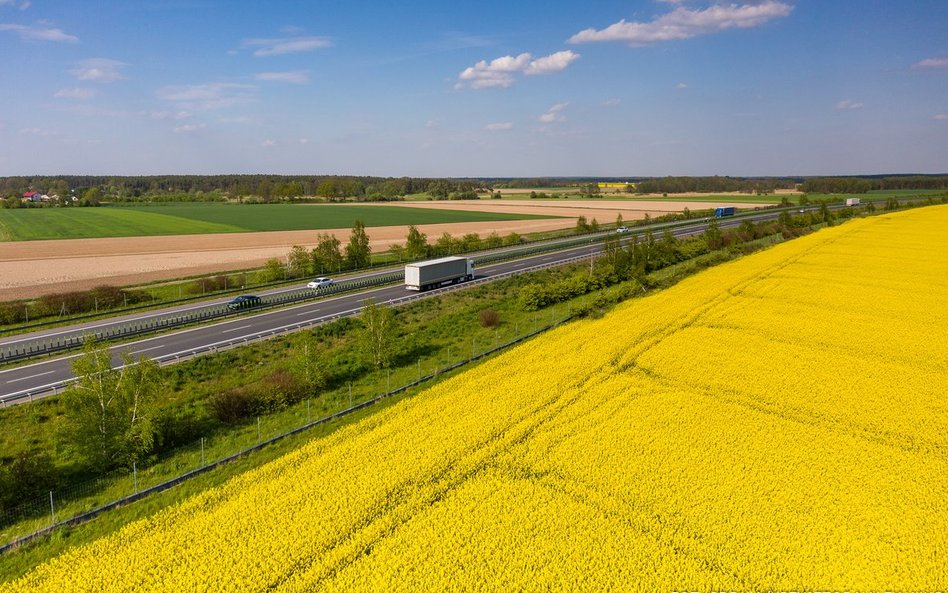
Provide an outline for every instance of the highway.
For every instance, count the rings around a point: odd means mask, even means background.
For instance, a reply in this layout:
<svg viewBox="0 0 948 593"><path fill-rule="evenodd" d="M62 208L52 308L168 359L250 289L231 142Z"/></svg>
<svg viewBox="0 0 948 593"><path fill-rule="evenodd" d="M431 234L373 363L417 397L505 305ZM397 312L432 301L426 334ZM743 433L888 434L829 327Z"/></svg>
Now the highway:
<svg viewBox="0 0 948 593"><path fill-rule="evenodd" d="M555 266L589 257L602 251L602 243L545 253L510 261L476 267L474 281L423 293L408 292L402 283L305 302L256 314L250 313L229 317L224 320L124 343L111 348L114 365L119 366L121 353L128 352L136 358L140 355L155 359L162 364L171 364L204 353L210 353L292 331L358 312L362 301L372 298L375 302L397 305L420 298L429 298L444 292L539 268ZM48 359L0 371L0 406L26 402L57 392L73 379L71 363L79 354ZM52 329L45 333L80 331L110 323L125 323L150 316L169 313L162 311L93 322L76 327ZM749 219L757 221L776 218L780 211L769 211L746 217L719 220L720 227L725 228ZM680 237L703 232L706 221L675 228L674 234ZM173 309L178 311L197 306L206 307L207 302ZM300 287L292 287L282 291L298 291ZM635 234L642 234L645 229L634 229ZM631 240L631 234L621 236L625 240ZM12 339L27 339L26 335ZM226 302L230 297L217 301Z"/></svg>

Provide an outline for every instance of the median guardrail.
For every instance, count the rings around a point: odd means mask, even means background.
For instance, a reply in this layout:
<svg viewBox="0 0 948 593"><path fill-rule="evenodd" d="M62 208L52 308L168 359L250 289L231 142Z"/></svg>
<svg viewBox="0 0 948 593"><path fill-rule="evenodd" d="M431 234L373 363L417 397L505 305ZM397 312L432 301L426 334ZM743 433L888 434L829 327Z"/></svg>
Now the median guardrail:
<svg viewBox="0 0 948 593"><path fill-rule="evenodd" d="M400 271L363 278L344 281L316 290L305 288L282 293L262 296L260 304L248 309L231 310L227 304L218 304L183 312L161 314L128 322L109 325L101 329L81 330L56 336L28 340L0 348L0 363L11 362L55 353L80 347L89 338L105 341L116 340L212 320L235 316L240 314L352 291L396 282L404 278L404 272Z"/></svg>

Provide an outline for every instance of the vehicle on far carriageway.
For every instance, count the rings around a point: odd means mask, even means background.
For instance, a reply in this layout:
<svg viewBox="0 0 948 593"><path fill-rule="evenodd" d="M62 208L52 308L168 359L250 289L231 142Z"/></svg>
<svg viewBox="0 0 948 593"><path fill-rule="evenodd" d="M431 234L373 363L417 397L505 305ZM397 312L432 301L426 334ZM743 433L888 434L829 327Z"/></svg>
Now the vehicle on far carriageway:
<svg viewBox="0 0 948 593"><path fill-rule="evenodd" d="M227 305L228 308L232 310L237 310L259 306L263 302L260 297L253 295L241 295L231 300Z"/></svg>
<svg viewBox="0 0 948 593"><path fill-rule="evenodd" d="M334 282L331 278L325 277L318 277L311 281L307 284L307 288L312 289L318 290L320 288L332 286Z"/></svg>
<svg viewBox="0 0 948 593"><path fill-rule="evenodd" d="M716 207L714 213L714 217L717 218L734 215L736 211L734 207Z"/></svg>
<svg viewBox="0 0 948 593"><path fill-rule="evenodd" d="M405 270L405 287L409 290L422 291L467 280L474 279L473 259L462 257L446 257L438 259L406 265Z"/></svg>

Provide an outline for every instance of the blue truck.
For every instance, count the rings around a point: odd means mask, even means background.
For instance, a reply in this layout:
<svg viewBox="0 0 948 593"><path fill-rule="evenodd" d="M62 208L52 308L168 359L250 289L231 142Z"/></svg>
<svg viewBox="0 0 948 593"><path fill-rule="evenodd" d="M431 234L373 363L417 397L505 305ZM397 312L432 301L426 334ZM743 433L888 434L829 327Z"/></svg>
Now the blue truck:
<svg viewBox="0 0 948 593"><path fill-rule="evenodd" d="M714 212L714 217L719 218L729 216L733 216L735 213L735 207L717 207Z"/></svg>

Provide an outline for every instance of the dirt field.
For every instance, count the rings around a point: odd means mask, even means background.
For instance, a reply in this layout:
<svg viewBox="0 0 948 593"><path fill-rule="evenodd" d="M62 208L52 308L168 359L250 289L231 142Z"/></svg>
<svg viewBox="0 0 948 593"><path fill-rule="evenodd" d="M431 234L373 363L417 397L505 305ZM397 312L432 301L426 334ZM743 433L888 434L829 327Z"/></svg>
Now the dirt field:
<svg viewBox="0 0 948 593"><path fill-rule="evenodd" d="M274 232L123 238L57 240L0 243L0 301L35 297L46 293L86 289L103 284L126 286L152 281L261 266L268 258L283 258L292 245L315 246L317 231ZM579 215L605 223L613 223L620 212L625 220L633 220L688 208L693 209L708 208L708 203L670 202L585 201L579 202L531 200L471 201L399 203L398 206L411 207L544 214L568 217L560 219L420 225L419 229L428 235L431 243L445 232L458 236L472 231L484 236L494 231L500 234L537 232L572 227ZM367 228L373 252L386 251L392 243L403 243L407 232L404 226ZM329 231L346 244L350 228Z"/></svg>

